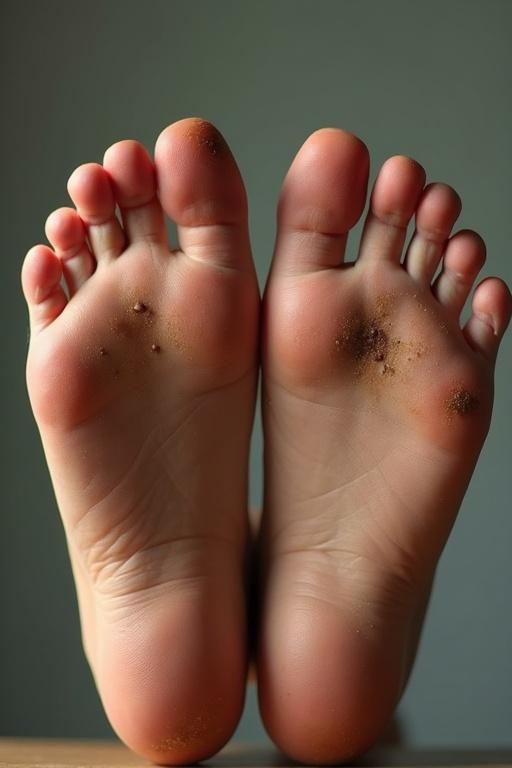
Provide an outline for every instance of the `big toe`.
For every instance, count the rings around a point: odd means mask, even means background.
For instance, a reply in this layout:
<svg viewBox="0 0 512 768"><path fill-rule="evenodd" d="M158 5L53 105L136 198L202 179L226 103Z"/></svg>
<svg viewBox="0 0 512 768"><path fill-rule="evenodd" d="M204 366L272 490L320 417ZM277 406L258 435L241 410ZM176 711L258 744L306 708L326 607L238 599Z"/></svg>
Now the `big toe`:
<svg viewBox="0 0 512 768"><path fill-rule="evenodd" d="M306 272L339 265L343 258L348 231L356 224L364 208L369 170L369 157L367 149L363 142L353 135L340 129L324 128L313 133L300 148L287 174L281 191L278 210L278 229L272 270L287 273Z"/></svg>
<svg viewBox="0 0 512 768"><path fill-rule="evenodd" d="M243 182L235 160L226 142L220 133L210 122L197 118L186 118L170 125L161 133L157 141L155 151L158 191L162 205L168 216L176 223L181 250L192 258L246 271L254 271L249 242L247 199Z"/></svg>

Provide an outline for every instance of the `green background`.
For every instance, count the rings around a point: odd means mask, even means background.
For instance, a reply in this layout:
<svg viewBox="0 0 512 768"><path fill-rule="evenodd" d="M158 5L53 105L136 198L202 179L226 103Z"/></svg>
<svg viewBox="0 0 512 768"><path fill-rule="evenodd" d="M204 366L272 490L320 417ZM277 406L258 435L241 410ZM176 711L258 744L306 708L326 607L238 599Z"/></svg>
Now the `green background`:
<svg viewBox="0 0 512 768"><path fill-rule="evenodd" d="M2 454L0 690L0 734L42 736L105 736L110 733L81 650L77 610L65 544L37 432L29 410L24 381L28 321L19 286L19 270L25 250L44 239L43 223L50 210L67 203L66 178L77 164L101 160L105 148L121 138L137 138L151 149L160 130L170 121L196 114L215 122L234 149L248 188L254 251L262 284L271 258L276 197L282 177L296 150L310 132L324 125L338 125L358 134L370 146L373 179L382 160L395 153L411 154L425 166L430 180L445 180L457 189L465 202L459 226L476 228L487 241L489 257L484 274L499 273L511 283L510 227L512 2L462 2L161 2L3 2L1 6L2 146L2 398ZM440 566L417 665L399 713L408 740L414 744L512 745L511 479L511 334L505 342L498 369L494 422L473 481ZM264 739L252 690L237 738ZM253 504L261 499L261 430L256 424L251 472Z"/></svg>

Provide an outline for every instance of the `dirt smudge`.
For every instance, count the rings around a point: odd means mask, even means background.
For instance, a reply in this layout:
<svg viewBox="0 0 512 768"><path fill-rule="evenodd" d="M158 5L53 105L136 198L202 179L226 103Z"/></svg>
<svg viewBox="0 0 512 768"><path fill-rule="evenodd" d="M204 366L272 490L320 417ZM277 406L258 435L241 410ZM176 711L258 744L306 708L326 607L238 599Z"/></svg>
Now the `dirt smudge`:
<svg viewBox="0 0 512 768"><path fill-rule="evenodd" d="M200 741L208 730L208 717L204 715L197 715L192 721L181 728L177 728L175 733L171 736L164 738L156 744L152 745L154 750L159 753L166 752L186 747L196 742Z"/></svg>
<svg viewBox="0 0 512 768"><path fill-rule="evenodd" d="M196 141L201 148L205 148L207 152L211 157L216 158L225 154L227 146L223 137L219 131L211 124L205 120L197 119L193 123L188 133L189 138Z"/></svg>
<svg viewBox="0 0 512 768"><path fill-rule="evenodd" d="M174 317L168 320L167 326L171 348L185 356L187 352L187 346L184 341L184 333L180 321Z"/></svg>
<svg viewBox="0 0 512 768"><path fill-rule="evenodd" d="M445 402L446 411L450 415L454 414L464 416L477 410L480 404L478 397L463 387L458 387L451 392Z"/></svg>
<svg viewBox="0 0 512 768"><path fill-rule="evenodd" d="M376 321L371 321L367 322L359 319L345 324L340 334L335 341L337 348L342 348L346 350L354 360L358 361L369 360L373 360L377 362L385 360L388 348L388 338L386 333L383 328L378 325Z"/></svg>
<svg viewBox="0 0 512 768"><path fill-rule="evenodd" d="M337 353L344 353L352 360L355 365L357 375L364 375L371 378L376 374L380 378L395 374L395 364L396 350L401 341L391 338L391 324L389 317L393 297L389 295L381 295L376 299L373 314L367 314L362 310L353 314L342 322L335 339L335 348Z"/></svg>
<svg viewBox="0 0 512 768"><path fill-rule="evenodd" d="M337 353L344 353L353 363L356 375L371 383L377 384L391 377L407 375L408 367L426 356L429 349L423 342L398 336L393 323L395 305L399 306L402 297L394 293L388 293L377 296L369 312L364 306L354 312L340 324L335 340L335 349Z"/></svg>
<svg viewBox="0 0 512 768"><path fill-rule="evenodd" d="M129 310L129 314L133 316L139 316L146 326L150 326L154 324L155 315L154 311L150 305L147 301L137 300L131 306Z"/></svg>

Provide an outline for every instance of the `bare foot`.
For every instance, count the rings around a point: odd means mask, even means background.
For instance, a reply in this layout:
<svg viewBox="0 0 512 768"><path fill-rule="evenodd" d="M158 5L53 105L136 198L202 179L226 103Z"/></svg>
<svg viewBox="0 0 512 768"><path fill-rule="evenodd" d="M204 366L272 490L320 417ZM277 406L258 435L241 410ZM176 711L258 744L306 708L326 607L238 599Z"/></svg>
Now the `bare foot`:
<svg viewBox="0 0 512 768"><path fill-rule="evenodd" d="M264 364L265 502L262 535L262 621L258 660L261 712L270 735L286 753L306 763L337 763L359 754L372 744L386 727L405 685L414 656L434 570L461 503L490 422L495 355L511 314L511 295L500 279L487 279L474 290L471 320L461 329L458 317L486 254L479 235L468 230L448 237L460 210L460 199L450 187L438 183L424 187L424 169L406 157L393 157L384 164L376 181L357 262L342 265L346 236L364 208L368 170L367 148L354 136L328 128L312 135L298 153L285 181L280 202L276 251L264 301ZM416 232L401 262L407 224L416 215ZM443 270L432 286L434 272L443 257Z"/></svg>
<svg viewBox="0 0 512 768"><path fill-rule="evenodd" d="M108 717L121 738L139 754L161 763L177 764L200 760L217 751L229 738L238 721L243 704L247 662L244 576L247 539L247 460L254 405L257 364L258 289L249 246L245 191L233 157L219 133L209 123L191 118L168 127L157 140L155 165L140 144L126 140L108 149L102 165L80 166L69 179L69 192L77 208L54 211L47 221L47 234L55 250L38 245L27 254L22 277L31 320L28 385L63 520L79 598L84 644ZM168 250L163 210L177 223L181 250ZM69 289L70 299L59 284L63 275ZM115 216L116 203L121 211L122 225Z"/></svg>

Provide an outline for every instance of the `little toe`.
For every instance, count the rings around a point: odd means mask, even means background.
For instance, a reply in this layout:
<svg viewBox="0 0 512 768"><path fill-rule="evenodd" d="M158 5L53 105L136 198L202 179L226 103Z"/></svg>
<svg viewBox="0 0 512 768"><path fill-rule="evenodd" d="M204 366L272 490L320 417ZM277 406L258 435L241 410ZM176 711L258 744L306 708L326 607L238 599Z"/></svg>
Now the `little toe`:
<svg viewBox="0 0 512 768"><path fill-rule="evenodd" d="M254 272L249 240L247 198L240 173L233 156L223 137L212 124L196 117L179 121L167 127L159 136L155 150L155 160L159 198L166 213L176 224L181 249L191 258L241 270Z"/></svg>
<svg viewBox="0 0 512 768"><path fill-rule="evenodd" d="M405 265L412 278L422 285L428 285L432 280L441 259L448 238L461 210L461 202L459 196L450 186L436 182L426 187L419 202L416 212L416 230L407 250L405 261Z"/></svg>
<svg viewBox="0 0 512 768"><path fill-rule="evenodd" d="M108 174L100 164L90 163L79 167L73 172L68 181L68 191L74 203L81 218L86 226L88 239L93 253L99 264L103 259L116 258L122 252L124 245L124 234L120 224L115 214L115 200Z"/></svg>
<svg viewBox="0 0 512 768"><path fill-rule="evenodd" d="M331 128L324 128L313 133L302 146L293 161L284 181L280 196L278 210L278 228L272 270L290 273L308 272L338 266L342 263L349 230L355 225L362 213L365 204L369 166L369 157L366 145L355 136L342 130Z"/></svg>
<svg viewBox="0 0 512 768"><path fill-rule="evenodd" d="M62 312L68 300L60 283L62 275L62 263L55 253L48 247L44 245L37 245L30 249L25 258L21 275L23 291L29 310L30 317L31 333L39 331L51 323Z"/></svg>
<svg viewBox="0 0 512 768"><path fill-rule="evenodd" d="M62 261L63 273L70 296L74 294L93 272L95 268L95 261L86 242L86 233L84 225L77 212L70 208L60 208L49 215L45 225L45 232L57 255Z"/></svg>
<svg viewBox="0 0 512 768"><path fill-rule="evenodd" d="M464 328L464 334L469 344L492 362L495 360L501 340L508 326L512 312L512 297L508 287L500 278L492 277L484 280L477 287L473 296L472 305L472 314Z"/></svg>
<svg viewBox="0 0 512 768"><path fill-rule="evenodd" d="M125 140L115 144L106 151L104 158L104 167L110 178L116 201L121 211L125 233L130 243L141 240L165 245L167 240L162 209L156 195L156 178L154 165L145 148L137 141Z"/></svg>
<svg viewBox="0 0 512 768"><path fill-rule="evenodd" d="M434 295L451 313L458 317L471 290L474 281L485 262L486 254L485 244L481 237L475 232L470 230L461 230L450 239L447 245L443 261L443 268L433 287Z"/></svg>
<svg viewBox="0 0 512 768"><path fill-rule="evenodd" d="M396 263L400 262L408 224L417 206L425 181L425 170L415 161L405 156L396 156L387 160L382 167L375 182L371 196L370 209L364 227L361 241L358 261L382 260Z"/></svg>

